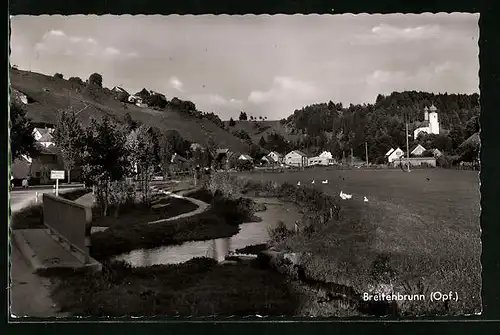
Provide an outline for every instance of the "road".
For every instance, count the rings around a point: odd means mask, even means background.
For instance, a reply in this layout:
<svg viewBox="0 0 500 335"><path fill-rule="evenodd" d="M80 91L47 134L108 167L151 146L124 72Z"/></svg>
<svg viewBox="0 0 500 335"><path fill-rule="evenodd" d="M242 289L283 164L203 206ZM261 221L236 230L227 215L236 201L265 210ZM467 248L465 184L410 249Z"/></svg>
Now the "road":
<svg viewBox="0 0 500 335"><path fill-rule="evenodd" d="M41 186L31 186L26 189L20 187L16 187L12 190L10 194L11 204L11 208L12 212L18 211L30 203L35 200L36 195L37 191L39 194L44 193L49 193L53 192L53 185L43 185ZM62 190L76 188L84 186L81 184L72 184L70 185L60 185L58 189Z"/></svg>

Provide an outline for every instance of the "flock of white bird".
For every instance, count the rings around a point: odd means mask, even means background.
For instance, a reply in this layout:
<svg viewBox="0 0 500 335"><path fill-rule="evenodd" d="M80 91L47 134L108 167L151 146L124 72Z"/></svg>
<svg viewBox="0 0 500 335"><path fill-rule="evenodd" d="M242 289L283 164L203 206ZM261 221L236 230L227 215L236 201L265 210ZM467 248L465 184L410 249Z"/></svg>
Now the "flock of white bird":
<svg viewBox="0 0 500 335"><path fill-rule="evenodd" d="M344 193L341 189L339 197L340 196L341 199L346 200L351 199L352 197L352 195ZM328 180L324 180L320 183L324 184L328 184ZM368 199L365 195L364 198L364 202L368 202ZM299 180L297 183L297 186L301 186L301 182ZM311 182L311 184L315 184L315 180L313 179Z"/></svg>

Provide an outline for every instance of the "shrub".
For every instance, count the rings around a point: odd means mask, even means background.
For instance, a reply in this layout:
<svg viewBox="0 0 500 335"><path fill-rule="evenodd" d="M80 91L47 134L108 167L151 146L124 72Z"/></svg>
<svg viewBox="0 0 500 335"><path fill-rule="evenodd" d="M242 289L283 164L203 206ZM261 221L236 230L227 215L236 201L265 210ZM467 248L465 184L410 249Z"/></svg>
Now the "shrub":
<svg viewBox="0 0 500 335"><path fill-rule="evenodd" d="M81 86L85 85L85 84L81 78L77 77L71 77L67 80L71 83L74 84Z"/></svg>
<svg viewBox="0 0 500 335"><path fill-rule="evenodd" d="M436 160L436 165L439 167L446 168L450 168L451 166L451 161L444 155L440 155Z"/></svg>
<svg viewBox="0 0 500 335"><path fill-rule="evenodd" d="M279 243L289 237L289 236L294 234L294 232L288 229L283 221L280 220L275 228L269 228L268 231L271 241Z"/></svg>
<svg viewBox="0 0 500 335"><path fill-rule="evenodd" d="M54 78L59 79L63 79L63 74L59 73L55 73L54 76Z"/></svg>
<svg viewBox="0 0 500 335"><path fill-rule="evenodd" d="M236 163L236 168L241 171L243 171L252 170L253 168L254 167L252 162L248 160L238 160Z"/></svg>
<svg viewBox="0 0 500 335"><path fill-rule="evenodd" d="M95 85L99 87L102 87L102 79L103 81L102 75L101 75L97 73L94 73L89 76L88 83L91 84Z"/></svg>

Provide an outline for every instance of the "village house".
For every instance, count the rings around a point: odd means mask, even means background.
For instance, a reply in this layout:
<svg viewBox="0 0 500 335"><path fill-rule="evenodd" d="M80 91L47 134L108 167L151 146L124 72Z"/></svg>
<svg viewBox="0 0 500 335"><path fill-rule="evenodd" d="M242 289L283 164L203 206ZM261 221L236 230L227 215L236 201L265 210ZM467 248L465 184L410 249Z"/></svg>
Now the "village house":
<svg viewBox="0 0 500 335"><path fill-rule="evenodd" d="M306 154L298 150L294 150L290 152L285 156L284 162L286 165L298 167L304 167L308 165L308 159Z"/></svg>
<svg viewBox="0 0 500 335"><path fill-rule="evenodd" d="M386 157L388 162L391 163L396 160L400 160L398 159L404 155L404 154L403 150L398 147L399 148L395 149L391 148L386 154L385 157Z"/></svg>
<svg viewBox="0 0 500 335"><path fill-rule="evenodd" d="M276 151L272 151L266 156L272 159L275 163L282 163L283 159L283 156L277 152Z"/></svg>
<svg viewBox="0 0 500 335"><path fill-rule="evenodd" d="M249 155L245 154L241 154L238 158L238 160L243 160L253 162L252 156L251 158Z"/></svg>
<svg viewBox="0 0 500 335"><path fill-rule="evenodd" d="M437 108L432 104L430 108L424 107L424 121L420 123L414 131L413 136L416 140L419 134L424 132L428 134L439 134L440 130L439 122L438 117Z"/></svg>
<svg viewBox="0 0 500 335"><path fill-rule="evenodd" d="M16 184L21 180L26 178L30 178L30 184L49 184L52 182L50 178L50 170L64 170L64 168L57 148L53 145L49 146L45 146L37 142L36 144L39 154L33 158L24 155L13 161L11 167L12 175Z"/></svg>
<svg viewBox="0 0 500 335"><path fill-rule="evenodd" d="M410 156L421 156L426 150L422 145L418 144L419 145L414 146L410 152Z"/></svg>
<svg viewBox="0 0 500 335"><path fill-rule="evenodd" d="M318 165L325 166L332 165L334 164L334 160L332 155L331 152L327 151L323 151L321 154L315 157L312 157L308 159L308 165Z"/></svg>
<svg viewBox="0 0 500 335"><path fill-rule="evenodd" d="M431 153L432 153L434 157L439 158L437 157L443 156L443 153L439 150L435 148L436 149L431 149Z"/></svg>

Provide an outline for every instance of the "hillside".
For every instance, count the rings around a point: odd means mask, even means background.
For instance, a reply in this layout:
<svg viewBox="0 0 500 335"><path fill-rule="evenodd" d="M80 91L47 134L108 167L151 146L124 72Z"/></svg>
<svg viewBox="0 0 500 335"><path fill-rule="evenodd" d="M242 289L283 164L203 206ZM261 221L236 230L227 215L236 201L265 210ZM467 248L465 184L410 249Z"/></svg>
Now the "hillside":
<svg viewBox="0 0 500 335"><path fill-rule="evenodd" d="M156 110L149 108L143 108L130 104L125 104L118 101L110 90L105 88L96 93L91 94L86 90L86 85L37 73L12 69L10 69L10 80L12 88L26 95L29 101L26 107L28 116L35 122L55 123L59 111L72 106L75 111L83 110L77 116L85 125L91 116L97 117L107 115L119 122L123 122L125 113L129 113L133 120L149 125L153 125L163 130L176 130L187 140L206 145L209 139L213 140L218 147L226 147L237 152L248 152L248 145L227 131L222 129L207 119L197 118L174 107L168 107L163 110Z"/></svg>
<svg viewBox="0 0 500 335"><path fill-rule="evenodd" d="M261 137L267 140L267 136L273 133L278 134L282 136L287 140L294 142L303 137L299 132L295 132L292 127L290 127L288 123L282 123L278 120L250 121L243 121L235 120L235 125L229 127L229 121L224 121L226 128L232 133L235 131L245 131L250 137L253 143L258 144Z"/></svg>

